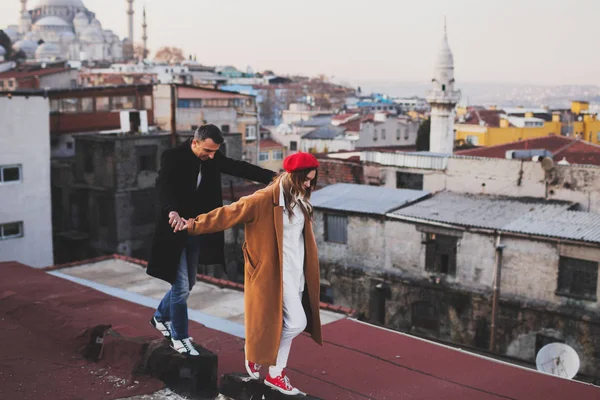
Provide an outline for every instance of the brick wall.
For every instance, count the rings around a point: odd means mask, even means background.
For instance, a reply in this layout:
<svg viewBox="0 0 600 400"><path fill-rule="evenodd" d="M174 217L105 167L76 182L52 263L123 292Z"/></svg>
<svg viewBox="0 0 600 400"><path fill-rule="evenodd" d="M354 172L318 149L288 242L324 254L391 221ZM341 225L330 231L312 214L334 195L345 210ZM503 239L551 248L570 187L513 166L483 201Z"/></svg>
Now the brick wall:
<svg viewBox="0 0 600 400"><path fill-rule="evenodd" d="M363 167L360 163L352 161L322 158L318 160L320 164L319 173L319 186L325 186L337 183L345 183L364 184L365 182L363 171Z"/></svg>

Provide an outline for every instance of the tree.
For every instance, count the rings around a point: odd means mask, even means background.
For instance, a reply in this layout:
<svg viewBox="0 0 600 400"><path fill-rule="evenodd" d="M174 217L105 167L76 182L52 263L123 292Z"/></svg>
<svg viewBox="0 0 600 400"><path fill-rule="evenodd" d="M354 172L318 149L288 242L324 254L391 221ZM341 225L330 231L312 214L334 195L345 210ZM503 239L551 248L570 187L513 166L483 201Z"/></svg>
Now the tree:
<svg viewBox="0 0 600 400"><path fill-rule="evenodd" d="M170 64L174 64L179 63L185 60L185 57L182 49L175 47L166 46L161 48L156 51L154 58L156 61L165 62Z"/></svg>
<svg viewBox="0 0 600 400"><path fill-rule="evenodd" d="M142 43L138 43L134 45L134 57L138 60L143 60L149 58L151 52L148 49L146 54L144 56L144 47Z"/></svg>
<svg viewBox="0 0 600 400"><path fill-rule="evenodd" d="M428 118L422 122L418 130L416 142L416 151L429 151L430 147L430 138L431 122L430 118Z"/></svg>

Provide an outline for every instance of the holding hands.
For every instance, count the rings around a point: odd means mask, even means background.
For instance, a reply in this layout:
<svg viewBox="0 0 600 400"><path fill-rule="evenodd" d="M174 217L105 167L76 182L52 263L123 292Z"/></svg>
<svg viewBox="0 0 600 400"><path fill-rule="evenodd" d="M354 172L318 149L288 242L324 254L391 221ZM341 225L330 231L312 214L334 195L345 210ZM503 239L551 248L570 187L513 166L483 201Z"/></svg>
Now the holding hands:
<svg viewBox="0 0 600 400"><path fill-rule="evenodd" d="M181 231L189 229L188 228L188 220L185 219L180 216L177 212L173 211L169 213L169 223L173 229L173 232L177 232Z"/></svg>

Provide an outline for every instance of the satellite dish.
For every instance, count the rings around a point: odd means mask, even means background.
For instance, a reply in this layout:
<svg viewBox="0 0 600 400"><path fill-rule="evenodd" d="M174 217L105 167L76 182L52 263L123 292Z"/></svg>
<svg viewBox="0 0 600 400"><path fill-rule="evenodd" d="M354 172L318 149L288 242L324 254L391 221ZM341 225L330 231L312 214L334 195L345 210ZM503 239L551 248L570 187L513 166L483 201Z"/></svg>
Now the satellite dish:
<svg viewBox="0 0 600 400"><path fill-rule="evenodd" d="M544 157L541 161L541 165L543 170L545 171L549 171L553 170L555 165L553 160L549 157Z"/></svg>
<svg viewBox="0 0 600 400"><path fill-rule="evenodd" d="M572 379L577 373L580 367L580 361L577 354L573 348L563 343L554 342L544 346L538 353L536 357L536 366L538 371L558 376L569 379Z"/></svg>

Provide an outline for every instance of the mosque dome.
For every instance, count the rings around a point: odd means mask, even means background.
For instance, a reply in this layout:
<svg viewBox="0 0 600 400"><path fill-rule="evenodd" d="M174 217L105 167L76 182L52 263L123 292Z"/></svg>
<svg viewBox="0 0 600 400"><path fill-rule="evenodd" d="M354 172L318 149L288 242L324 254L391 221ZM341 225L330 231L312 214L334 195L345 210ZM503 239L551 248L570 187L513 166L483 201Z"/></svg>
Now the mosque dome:
<svg viewBox="0 0 600 400"><path fill-rule="evenodd" d="M34 8L36 8L48 6L62 6L71 7L86 8L81 0L38 0L35 5Z"/></svg>
<svg viewBox="0 0 600 400"><path fill-rule="evenodd" d="M52 28L57 27L66 28L70 28L70 26L66 21L59 17L53 16L47 16L43 18L42 18L35 23L33 27L50 27Z"/></svg>
<svg viewBox="0 0 600 400"><path fill-rule="evenodd" d="M44 43L38 47L35 53L36 60L54 60L60 57L60 48L56 44L50 43Z"/></svg>
<svg viewBox="0 0 600 400"><path fill-rule="evenodd" d="M10 26L5 29L4 28L4 33L8 36L13 43L18 40L19 34L18 29L12 26Z"/></svg>
<svg viewBox="0 0 600 400"><path fill-rule="evenodd" d="M38 44L34 41L25 39L23 40L17 41L17 42L13 44L13 50L18 51L22 51L26 54L28 58L33 58L35 55L37 47L38 49Z"/></svg>

